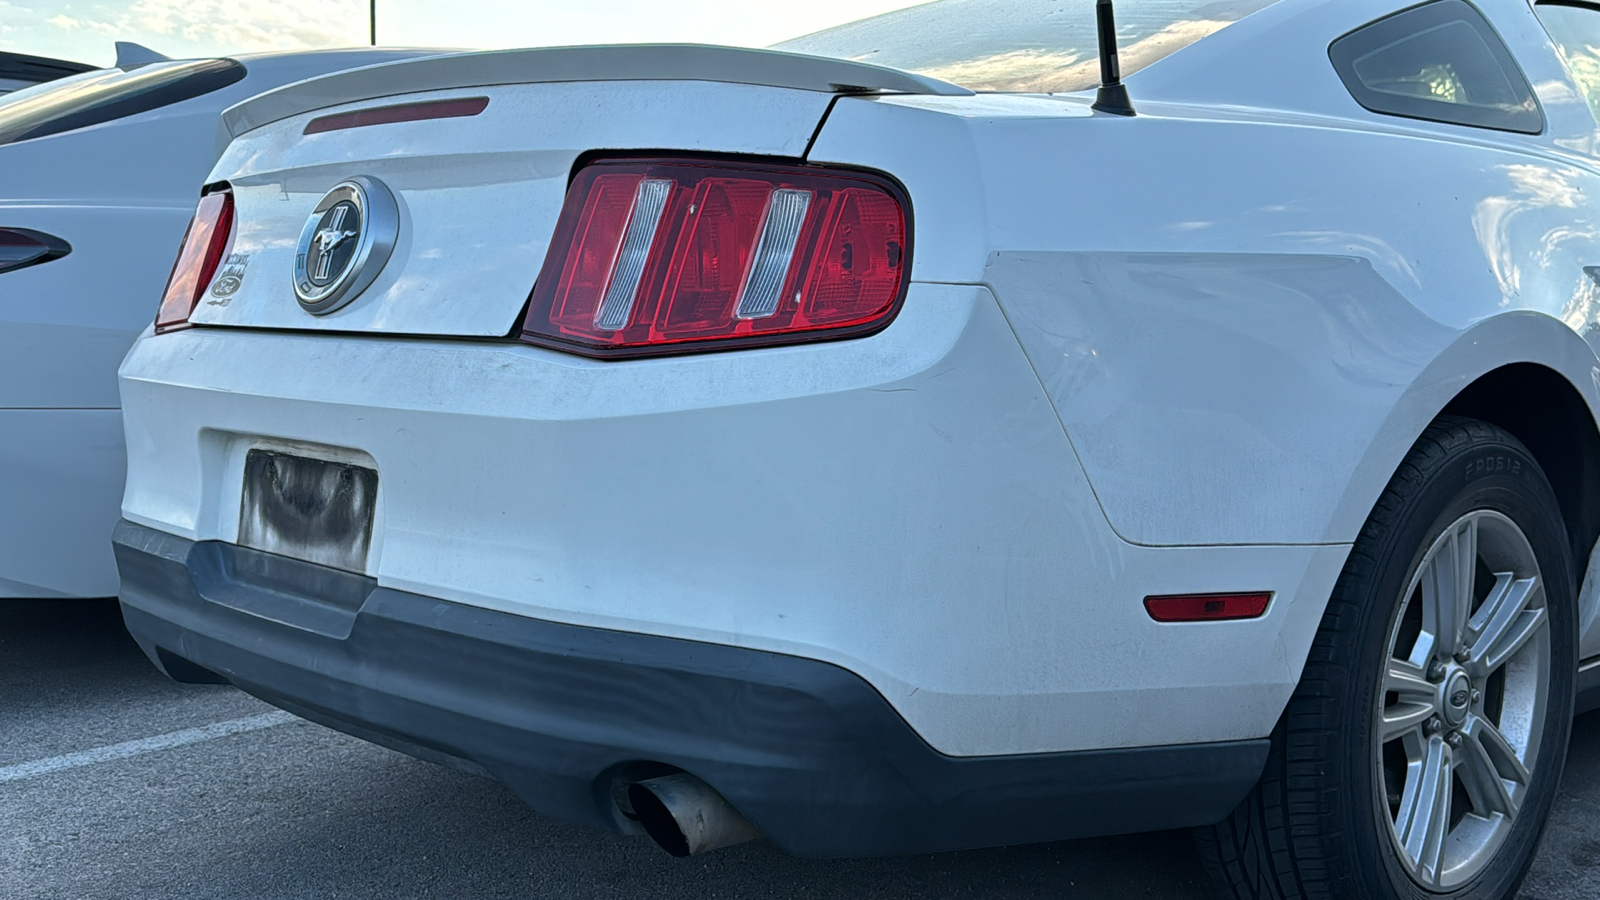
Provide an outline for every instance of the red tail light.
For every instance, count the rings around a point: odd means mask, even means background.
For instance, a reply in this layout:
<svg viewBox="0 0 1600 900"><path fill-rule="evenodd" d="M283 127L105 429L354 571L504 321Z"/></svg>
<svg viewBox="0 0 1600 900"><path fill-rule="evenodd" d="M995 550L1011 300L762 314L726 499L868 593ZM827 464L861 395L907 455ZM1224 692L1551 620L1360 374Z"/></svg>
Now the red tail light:
<svg viewBox="0 0 1600 900"><path fill-rule="evenodd" d="M807 167L663 160L630 160L594 163L580 171L571 186L522 328L525 341L600 357L623 357L859 336L884 328L898 310L908 281L910 240L906 200L897 185L877 175Z"/></svg>
<svg viewBox="0 0 1600 900"><path fill-rule="evenodd" d="M187 231L178 257L168 282L155 324L157 333L185 327L204 290L209 284L224 256L231 237L233 221L233 202L231 192L223 189L203 196Z"/></svg>

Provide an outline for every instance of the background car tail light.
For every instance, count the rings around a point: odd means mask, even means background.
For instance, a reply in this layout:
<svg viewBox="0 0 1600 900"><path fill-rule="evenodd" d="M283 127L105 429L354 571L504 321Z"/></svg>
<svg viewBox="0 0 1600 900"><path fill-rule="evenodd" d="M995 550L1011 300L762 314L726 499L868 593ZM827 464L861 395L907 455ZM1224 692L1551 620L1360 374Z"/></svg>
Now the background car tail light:
<svg viewBox="0 0 1600 900"><path fill-rule="evenodd" d="M230 191L223 190L210 193L202 197L187 231L158 312L155 331L159 333L185 327L190 316L225 255L231 237L233 221L233 199Z"/></svg>
<svg viewBox="0 0 1600 900"><path fill-rule="evenodd" d="M909 221L903 192L888 179L869 173L798 166L670 160L599 161L582 169L573 181L523 325L523 340L598 357L622 357L858 336L883 328L898 310L909 277Z"/></svg>
<svg viewBox="0 0 1600 900"><path fill-rule="evenodd" d="M0 228L0 273L12 271L68 255L71 249L65 241L50 235L29 229L13 228Z"/></svg>
<svg viewBox="0 0 1600 900"><path fill-rule="evenodd" d="M1271 592L1252 592L1248 593L1227 593L1149 596L1143 601L1148 613L1157 622L1185 622L1230 620L1255 618L1264 614L1272 597Z"/></svg>

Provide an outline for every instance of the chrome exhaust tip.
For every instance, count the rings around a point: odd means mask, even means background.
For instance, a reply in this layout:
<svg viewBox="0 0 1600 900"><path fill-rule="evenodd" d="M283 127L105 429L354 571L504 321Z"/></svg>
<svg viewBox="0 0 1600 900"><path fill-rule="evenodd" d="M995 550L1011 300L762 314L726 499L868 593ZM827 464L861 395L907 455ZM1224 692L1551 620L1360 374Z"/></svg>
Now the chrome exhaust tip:
<svg viewBox="0 0 1600 900"><path fill-rule="evenodd" d="M709 785L691 775L680 773L633 783L627 789L628 801L641 826L658 845L675 857L684 857L748 841L760 836L760 831Z"/></svg>

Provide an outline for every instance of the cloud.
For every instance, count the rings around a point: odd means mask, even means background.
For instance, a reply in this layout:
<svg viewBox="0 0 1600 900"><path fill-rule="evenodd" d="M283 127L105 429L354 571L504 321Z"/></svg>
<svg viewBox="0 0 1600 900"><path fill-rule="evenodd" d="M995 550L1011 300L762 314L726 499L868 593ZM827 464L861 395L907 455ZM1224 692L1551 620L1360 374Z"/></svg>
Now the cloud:
<svg viewBox="0 0 1600 900"><path fill-rule="evenodd" d="M378 5L378 37L381 44L411 46L503 47L600 42L689 40L760 46L781 38L915 3L919 0L806 0L802 3L752 2L745 0L459 0L383 0ZM362 45L368 40L368 4L359 0L44 0L0 0L0 28L15 28L15 33L0 32L0 48L109 65L113 57L111 40L132 40L177 59L267 51Z"/></svg>
<svg viewBox="0 0 1600 900"><path fill-rule="evenodd" d="M239 3L220 0L136 0L116 23L124 29L179 37L185 41L239 50L298 49L357 43L366 31L365 7L354 3L331 4L314 0L278 0L272 3L252 5L247 16L241 16Z"/></svg>
<svg viewBox="0 0 1600 900"><path fill-rule="evenodd" d="M178 59L264 51L293 50L366 44L367 4L321 0L78 0L69 4L49 4L55 8L41 11L0 0L0 18L5 34L0 48L108 63L112 40L131 40Z"/></svg>

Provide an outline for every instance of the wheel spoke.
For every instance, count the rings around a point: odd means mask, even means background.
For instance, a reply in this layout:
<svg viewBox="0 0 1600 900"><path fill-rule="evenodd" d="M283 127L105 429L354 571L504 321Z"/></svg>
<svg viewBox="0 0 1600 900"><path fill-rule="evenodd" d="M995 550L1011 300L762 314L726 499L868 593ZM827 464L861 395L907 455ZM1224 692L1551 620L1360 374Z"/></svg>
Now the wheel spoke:
<svg viewBox="0 0 1600 900"><path fill-rule="evenodd" d="M1469 716L1463 730L1468 737L1481 745L1488 760L1500 778L1510 780L1525 787L1530 783L1531 774L1516 752L1497 727L1486 719L1475 714Z"/></svg>
<svg viewBox="0 0 1600 900"><path fill-rule="evenodd" d="M1515 816L1519 804L1506 784L1499 767L1488 745L1496 739L1501 746L1505 743L1495 728L1481 718L1474 716L1463 730L1465 739L1456 758L1456 767L1476 813L1486 818L1498 813L1508 818ZM1519 761L1516 768L1522 769ZM1486 739L1491 733L1495 737Z"/></svg>
<svg viewBox="0 0 1600 900"><path fill-rule="evenodd" d="M1471 609L1477 552L1477 519L1467 518L1457 523L1425 567L1420 584L1423 606L1423 630L1433 636L1435 654L1442 659L1452 656L1463 646Z"/></svg>
<svg viewBox="0 0 1600 900"><path fill-rule="evenodd" d="M1451 790L1453 786L1451 749L1438 735L1428 739L1420 769L1415 776L1416 790L1408 790L1403 799L1396 826L1407 856L1414 861L1419 879L1430 885L1439 885L1444 846L1449 827Z"/></svg>
<svg viewBox="0 0 1600 900"><path fill-rule="evenodd" d="M1419 727L1435 714L1435 698L1437 687L1427 680L1424 668L1407 660L1390 659L1383 686L1386 694L1396 694L1396 701L1383 707L1380 728L1381 743L1388 743Z"/></svg>
<svg viewBox="0 0 1600 900"><path fill-rule="evenodd" d="M1403 736L1412 731L1420 729L1423 723L1434 716L1435 710L1431 704L1422 704L1402 702L1384 708L1380 736L1381 742L1386 744Z"/></svg>
<svg viewBox="0 0 1600 900"><path fill-rule="evenodd" d="M1547 623L1545 608L1529 608L1533 601L1542 596L1542 585L1537 577L1514 579L1506 575L1497 577L1497 585L1475 619L1483 622L1470 649L1469 666L1481 677L1498 669Z"/></svg>
<svg viewBox="0 0 1600 900"><path fill-rule="evenodd" d="M1513 572L1495 572L1495 584L1490 589L1484 601L1468 622L1468 640L1475 642L1479 640L1499 612L1508 609L1515 611L1518 603L1525 607L1527 600L1526 579L1518 580Z"/></svg>
<svg viewBox="0 0 1600 900"><path fill-rule="evenodd" d="M1431 701L1437 690L1436 686L1427 680L1425 668L1408 660L1398 659L1390 659L1385 675L1384 690L1398 694L1403 699L1414 699Z"/></svg>

